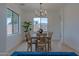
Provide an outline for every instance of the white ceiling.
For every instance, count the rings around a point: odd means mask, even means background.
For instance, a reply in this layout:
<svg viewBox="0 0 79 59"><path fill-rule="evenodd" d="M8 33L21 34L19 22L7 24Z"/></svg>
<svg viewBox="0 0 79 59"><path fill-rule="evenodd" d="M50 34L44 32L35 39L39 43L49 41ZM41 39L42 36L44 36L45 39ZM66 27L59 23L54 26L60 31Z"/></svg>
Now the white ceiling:
<svg viewBox="0 0 79 59"><path fill-rule="evenodd" d="M22 3L24 4L19 4L20 8L24 11L31 11L29 12L36 10L40 10L40 3ZM43 5L42 5L44 9L46 9L48 11L54 10L58 10L66 4L62 3L43 3Z"/></svg>

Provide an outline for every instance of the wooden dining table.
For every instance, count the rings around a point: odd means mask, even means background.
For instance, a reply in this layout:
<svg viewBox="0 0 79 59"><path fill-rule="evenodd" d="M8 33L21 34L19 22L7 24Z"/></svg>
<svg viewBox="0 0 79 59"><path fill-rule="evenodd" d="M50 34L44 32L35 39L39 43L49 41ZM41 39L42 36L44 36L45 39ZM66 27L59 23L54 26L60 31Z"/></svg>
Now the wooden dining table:
<svg viewBox="0 0 79 59"><path fill-rule="evenodd" d="M38 37L37 34L38 33L32 33L31 35L32 41L34 39L36 41ZM49 50L49 40L51 40L51 38L49 34L47 32L46 34L48 35L44 36L47 40L48 38L48 52ZM36 42L35 44L37 44ZM37 48L37 47L36 46L36 48Z"/></svg>

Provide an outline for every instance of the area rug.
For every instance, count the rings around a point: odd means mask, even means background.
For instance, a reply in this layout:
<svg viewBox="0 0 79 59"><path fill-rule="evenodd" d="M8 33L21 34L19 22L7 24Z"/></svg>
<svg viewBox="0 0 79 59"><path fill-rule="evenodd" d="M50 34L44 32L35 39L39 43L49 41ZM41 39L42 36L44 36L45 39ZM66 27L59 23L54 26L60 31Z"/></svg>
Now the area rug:
<svg viewBox="0 0 79 59"><path fill-rule="evenodd" d="M15 52L10 55L12 56L76 56L78 55L74 52Z"/></svg>

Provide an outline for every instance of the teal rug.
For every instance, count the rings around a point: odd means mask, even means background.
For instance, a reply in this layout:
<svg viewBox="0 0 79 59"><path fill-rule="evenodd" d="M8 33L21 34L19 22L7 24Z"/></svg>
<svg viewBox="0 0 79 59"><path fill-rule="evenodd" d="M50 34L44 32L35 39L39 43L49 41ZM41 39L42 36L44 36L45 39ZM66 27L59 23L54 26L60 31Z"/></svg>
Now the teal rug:
<svg viewBox="0 0 79 59"><path fill-rule="evenodd" d="M12 56L76 56L78 55L74 52L15 52L10 55Z"/></svg>

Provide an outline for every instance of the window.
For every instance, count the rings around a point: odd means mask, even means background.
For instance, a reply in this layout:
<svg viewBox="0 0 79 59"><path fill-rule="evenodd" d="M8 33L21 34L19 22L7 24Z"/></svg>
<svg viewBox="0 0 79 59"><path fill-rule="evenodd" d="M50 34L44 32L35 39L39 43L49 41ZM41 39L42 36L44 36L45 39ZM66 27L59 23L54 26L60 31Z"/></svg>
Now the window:
<svg viewBox="0 0 79 59"><path fill-rule="evenodd" d="M7 9L7 35L14 34L18 32L19 32L19 15L13 11L9 9Z"/></svg>
<svg viewBox="0 0 79 59"><path fill-rule="evenodd" d="M43 31L47 31L48 19L49 18L44 17L40 18L40 17L36 18L33 18L34 30L34 32L38 31L41 27L43 30Z"/></svg>

